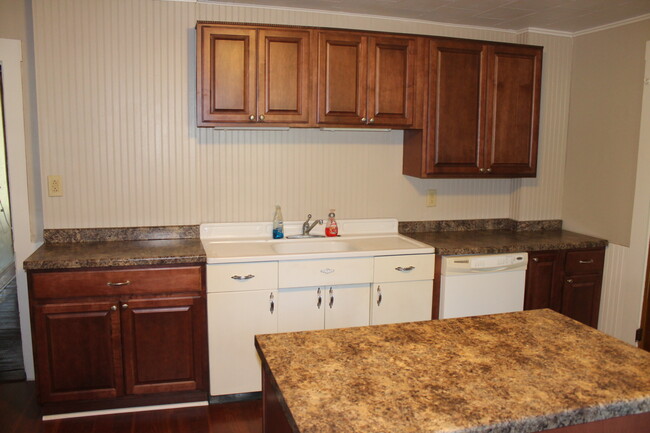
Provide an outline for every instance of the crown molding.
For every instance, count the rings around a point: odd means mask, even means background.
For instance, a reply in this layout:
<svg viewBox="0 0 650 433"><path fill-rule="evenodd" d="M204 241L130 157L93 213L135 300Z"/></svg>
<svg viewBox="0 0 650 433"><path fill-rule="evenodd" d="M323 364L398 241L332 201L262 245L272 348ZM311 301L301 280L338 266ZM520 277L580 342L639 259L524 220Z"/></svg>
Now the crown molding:
<svg viewBox="0 0 650 433"><path fill-rule="evenodd" d="M604 25L588 29L578 31L573 33L573 36L580 36L592 33L606 30L611 29L638 22L650 19L650 13L639 16L627 19Z"/></svg>

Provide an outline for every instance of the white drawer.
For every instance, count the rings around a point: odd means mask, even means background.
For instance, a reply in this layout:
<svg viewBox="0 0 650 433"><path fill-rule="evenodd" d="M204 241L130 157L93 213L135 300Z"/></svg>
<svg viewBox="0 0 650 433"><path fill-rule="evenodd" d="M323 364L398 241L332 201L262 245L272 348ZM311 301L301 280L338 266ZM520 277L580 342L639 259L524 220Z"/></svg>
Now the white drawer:
<svg viewBox="0 0 650 433"><path fill-rule="evenodd" d="M428 280L434 278L434 265L435 261L434 254L419 254L417 255L380 256L374 258L374 282L388 282L407 281Z"/></svg>
<svg viewBox="0 0 650 433"><path fill-rule="evenodd" d="M313 260L283 261L279 262L279 288L316 286L325 285L356 284L372 282L373 264L373 259L370 257L362 258L331 259Z"/></svg>
<svg viewBox="0 0 650 433"><path fill-rule="evenodd" d="M254 262L248 263L210 264L206 265L207 271L207 292L225 292L270 289L274 289L278 288L278 262Z"/></svg>

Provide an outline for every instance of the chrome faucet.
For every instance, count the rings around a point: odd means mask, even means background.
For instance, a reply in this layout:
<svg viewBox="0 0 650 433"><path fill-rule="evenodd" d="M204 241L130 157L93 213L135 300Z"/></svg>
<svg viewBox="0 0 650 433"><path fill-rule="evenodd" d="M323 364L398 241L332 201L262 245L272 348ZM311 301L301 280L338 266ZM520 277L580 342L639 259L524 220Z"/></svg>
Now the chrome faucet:
<svg viewBox="0 0 650 433"><path fill-rule="evenodd" d="M302 229L302 235L304 236L308 236L310 235L310 231L318 224L323 224L323 220L321 219L316 219L310 226L310 220L312 216L311 214L308 214L307 219L303 224Z"/></svg>

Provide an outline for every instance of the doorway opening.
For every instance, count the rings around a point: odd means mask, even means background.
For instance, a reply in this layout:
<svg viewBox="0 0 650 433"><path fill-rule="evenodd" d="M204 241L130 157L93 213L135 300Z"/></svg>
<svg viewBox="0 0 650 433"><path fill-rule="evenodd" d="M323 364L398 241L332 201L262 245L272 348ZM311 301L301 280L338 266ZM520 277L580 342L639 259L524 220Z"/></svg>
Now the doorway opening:
<svg viewBox="0 0 650 433"><path fill-rule="evenodd" d="M25 380L25 375L19 319L16 282L15 277L15 262L11 218L11 212L8 181L4 107L2 69L0 64L0 381L8 381Z"/></svg>

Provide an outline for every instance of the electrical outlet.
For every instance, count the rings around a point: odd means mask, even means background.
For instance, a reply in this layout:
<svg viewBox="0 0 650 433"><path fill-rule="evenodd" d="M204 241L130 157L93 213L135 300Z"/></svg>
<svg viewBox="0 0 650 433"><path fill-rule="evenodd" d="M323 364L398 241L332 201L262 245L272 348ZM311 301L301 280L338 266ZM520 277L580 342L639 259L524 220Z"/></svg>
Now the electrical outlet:
<svg viewBox="0 0 650 433"><path fill-rule="evenodd" d="M433 189L427 191L426 202L426 206L429 207L434 207L436 206L437 194L437 190Z"/></svg>
<svg viewBox="0 0 650 433"><path fill-rule="evenodd" d="M63 197L63 189L62 180L60 175L50 175L47 177L48 183L48 197Z"/></svg>

